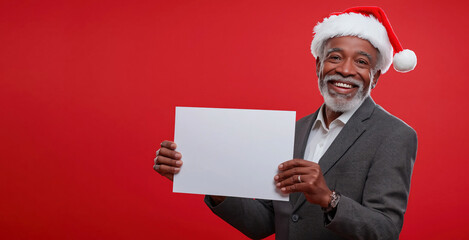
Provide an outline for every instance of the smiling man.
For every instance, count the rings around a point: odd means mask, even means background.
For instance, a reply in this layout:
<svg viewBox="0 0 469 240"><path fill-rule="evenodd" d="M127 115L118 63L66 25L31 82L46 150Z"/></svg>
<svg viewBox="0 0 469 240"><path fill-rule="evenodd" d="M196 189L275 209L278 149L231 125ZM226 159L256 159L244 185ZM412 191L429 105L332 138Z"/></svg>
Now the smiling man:
<svg viewBox="0 0 469 240"><path fill-rule="evenodd" d="M319 88L325 103L314 113L299 120L296 125L294 158L279 165L279 173L273 176L277 189L290 195L290 202L282 202L206 195L205 202L213 212L246 235L254 239L264 238L274 233L278 239L398 239L402 226L410 189L410 182L417 149L417 139L415 131L402 121L388 113L371 99L370 92L376 85L380 75L385 73L392 63L397 71L404 72L412 70L416 64L416 55L411 51L402 49L382 9L375 7L355 7L340 13L335 13L316 25L311 49L316 61ZM181 153L176 152L176 143L165 141L157 152L154 169L162 175L172 179L182 166Z"/></svg>
<svg viewBox="0 0 469 240"><path fill-rule="evenodd" d="M324 98L326 107L326 115L335 119L342 113L349 111L359 106L370 93L380 75L380 71L373 70L377 63L379 52L367 41L354 36L345 36L341 37L336 37L328 40L324 47L325 51L323 57L317 59L317 65L320 91Z"/></svg>

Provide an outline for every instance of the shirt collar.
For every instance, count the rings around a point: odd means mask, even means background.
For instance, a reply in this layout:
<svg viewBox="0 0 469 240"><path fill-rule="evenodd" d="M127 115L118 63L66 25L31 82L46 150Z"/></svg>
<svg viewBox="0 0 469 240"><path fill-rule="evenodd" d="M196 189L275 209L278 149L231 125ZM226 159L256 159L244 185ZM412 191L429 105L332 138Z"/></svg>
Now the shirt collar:
<svg viewBox="0 0 469 240"><path fill-rule="evenodd" d="M353 115L363 103L365 101L362 101L362 102L352 109L343 113L336 119L331 122L331 124L335 122L340 122L344 125L348 122ZM316 125L319 124L325 129L328 130L328 129L325 124L325 121L323 115L325 104L323 104L319 110L317 117L313 125L313 128L318 126Z"/></svg>

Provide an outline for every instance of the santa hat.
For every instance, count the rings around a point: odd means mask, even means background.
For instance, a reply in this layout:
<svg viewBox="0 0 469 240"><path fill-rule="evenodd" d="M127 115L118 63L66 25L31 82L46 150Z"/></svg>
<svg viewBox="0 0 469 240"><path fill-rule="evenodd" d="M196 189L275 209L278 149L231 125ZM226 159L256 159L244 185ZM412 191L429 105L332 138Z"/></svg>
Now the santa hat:
<svg viewBox="0 0 469 240"><path fill-rule="evenodd" d="M373 46L379 50L381 57L380 66L378 66L382 73L386 72L392 63L396 71L401 72L407 72L413 70L417 63L417 58L414 52L407 49L403 49L388 20L383 10L378 7L354 7L341 12L332 14L314 27L314 38L311 45L312 54L317 58L320 49L324 42L333 37L348 36L355 36L369 41ZM396 53L393 60L393 51Z"/></svg>

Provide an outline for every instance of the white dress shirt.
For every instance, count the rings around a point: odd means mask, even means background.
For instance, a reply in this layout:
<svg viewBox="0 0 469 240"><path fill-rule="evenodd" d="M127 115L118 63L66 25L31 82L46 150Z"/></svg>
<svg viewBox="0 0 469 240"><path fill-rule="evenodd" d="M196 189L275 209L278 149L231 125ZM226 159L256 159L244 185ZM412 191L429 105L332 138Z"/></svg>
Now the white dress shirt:
<svg viewBox="0 0 469 240"><path fill-rule="evenodd" d="M323 115L325 105L323 104L320 109L317 117L314 123L310 133L305 151L304 159L317 163L343 128L345 125L355 112L361 105L361 103L355 108L343 113L337 118L330 123L329 128L327 128Z"/></svg>

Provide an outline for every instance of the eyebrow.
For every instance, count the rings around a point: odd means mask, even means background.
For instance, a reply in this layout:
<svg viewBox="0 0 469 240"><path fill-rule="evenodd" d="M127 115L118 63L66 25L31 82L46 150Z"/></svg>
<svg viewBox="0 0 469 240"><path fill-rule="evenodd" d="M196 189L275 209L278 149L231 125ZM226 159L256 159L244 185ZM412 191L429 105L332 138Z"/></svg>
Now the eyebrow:
<svg viewBox="0 0 469 240"><path fill-rule="evenodd" d="M333 52L340 52L344 50L341 48L330 48L332 49L328 49L326 53L326 56ZM373 58L372 57L369 53L362 51L357 51L357 53L364 56L368 58L370 62L371 62Z"/></svg>
<svg viewBox="0 0 469 240"><path fill-rule="evenodd" d="M369 54L363 51L358 51L357 53L364 56L368 58L371 63L372 60L372 56Z"/></svg>
<svg viewBox="0 0 469 240"><path fill-rule="evenodd" d="M332 49L328 49L326 53L326 56L333 52L339 52L343 50L340 48L330 48Z"/></svg>

